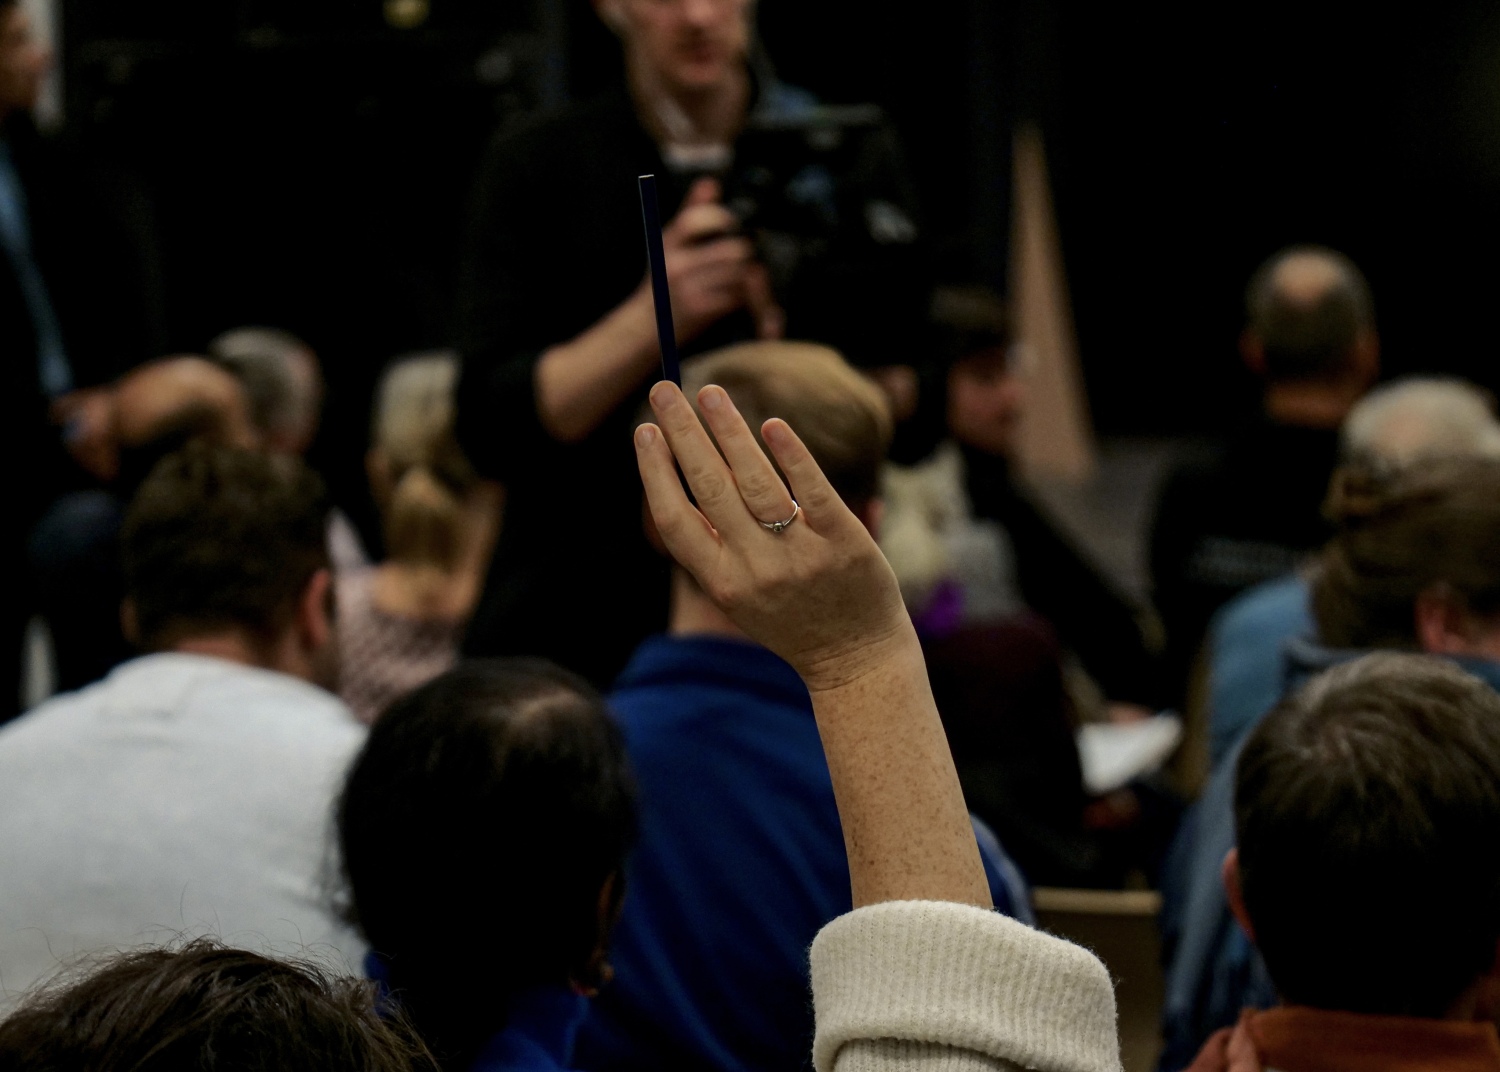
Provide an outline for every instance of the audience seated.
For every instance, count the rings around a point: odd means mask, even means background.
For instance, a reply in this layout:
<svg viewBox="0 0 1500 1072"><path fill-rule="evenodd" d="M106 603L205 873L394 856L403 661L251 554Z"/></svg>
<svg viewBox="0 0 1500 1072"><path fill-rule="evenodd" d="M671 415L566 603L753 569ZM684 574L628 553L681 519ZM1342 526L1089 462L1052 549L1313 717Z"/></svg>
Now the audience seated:
<svg viewBox="0 0 1500 1072"><path fill-rule="evenodd" d="M340 841L352 916L372 946L366 969L393 995L448 1070L490 1071L571 1068L573 1041L587 998L609 978L604 948L623 896L625 855L635 831L634 790L620 737L599 696L580 678L540 660L471 661L403 698L377 722L348 779L339 809ZM454 940L453 923L463 920L463 940Z"/></svg>
<svg viewBox="0 0 1500 1072"><path fill-rule="evenodd" d="M122 537L128 631L147 654L123 664L94 686L52 699L0 730L0 1003L7 1003L74 955L205 933L251 948L358 961L359 945L326 908L320 889L328 816L340 777L362 742L362 730L335 696L337 648L324 532L327 510L321 481L297 460L198 444L161 460L140 488L125 519Z"/></svg>
<svg viewBox="0 0 1500 1072"><path fill-rule="evenodd" d="M1215 616L1207 644L1209 675L1208 713L1211 761L1216 764L1234 743L1279 699L1283 691L1283 647L1288 640L1313 633L1306 575L1297 573L1255 586L1225 605ZM1490 396L1469 384L1455 379L1415 377L1398 380L1373 391L1352 408L1342 427L1340 453L1347 460L1388 472L1447 458L1500 456L1500 428Z"/></svg>
<svg viewBox="0 0 1500 1072"><path fill-rule="evenodd" d="M937 640L968 626L994 624L1029 609L1045 619L1112 700L1150 706L1157 701L1154 661L1139 624L1141 612L1117 591L1038 507L1016 479L1012 467L1017 431L1025 403L1025 386L1015 367L1020 351L1011 334L1007 312L998 295L984 287L940 288L934 300L934 318L947 371L945 390L947 437L932 458L915 467L889 466L886 473L887 516L882 526L882 547L894 564L920 631Z"/></svg>
<svg viewBox="0 0 1500 1072"><path fill-rule="evenodd" d="M1224 861L1223 881L1233 914L1260 951L1282 1006L1266 1012L1248 1012L1209 1041L1192 1066L1193 1072L1268 1068L1297 1072L1332 1069L1500 1069L1500 1043L1494 1020L1500 1013L1500 860L1489 847L1500 822L1500 703L1493 671L1483 680L1429 656L1383 653L1339 665L1314 679L1257 726L1238 756L1234 793L1236 845Z"/></svg>
<svg viewBox="0 0 1500 1072"><path fill-rule="evenodd" d="M55 689L68 692L98 680L132 653L121 631L119 609L123 593L118 539L125 510L137 488L159 459L195 439L244 448L259 442L241 388L232 376L198 356L178 356L150 362L125 375L116 383L95 392L109 415L91 449L102 484L59 497L29 535L28 554L36 611L46 625L51 641Z"/></svg>
<svg viewBox="0 0 1500 1072"><path fill-rule="evenodd" d="M766 420L754 436L724 390L709 386L697 395L709 432L677 388L659 383L650 396L659 424L638 428L635 442L652 518L664 542L711 606L792 666L807 688L843 830L853 911L823 928L810 952L817 1031L812 1057L818 1071L1036 1068L1070 1072L1118 1072L1120 1062L1109 976L1089 953L992 912L990 890L926 676L920 647L893 574L861 520L848 508L803 441L780 419ZM764 518L788 518L796 502L798 518L779 532L766 532ZM642 778L642 805L650 813L650 782ZM734 894L728 875L714 892ZM697 757L685 751L683 773ZM689 501L677 466L695 497Z"/></svg>
<svg viewBox="0 0 1500 1072"><path fill-rule="evenodd" d="M1253 275L1246 294L1247 323L1240 344L1244 361L1265 383L1262 412L1209 459L1185 464L1170 473L1159 496L1151 537L1150 558L1155 603L1167 630L1169 684L1179 701L1212 614L1230 598L1254 584L1289 574L1331 534L1320 508L1337 456L1338 425L1379 374L1379 348L1369 287L1359 270L1344 255L1318 247L1292 247L1275 254Z"/></svg>
<svg viewBox="0 0 1500 1072"><path fill-rule="evenodd" d="M1319 558L1313 572L1311 605L1318 638L1287 645L1285 679L1292 687L1320 671L1374 649L1417 651L1444 656L1485 681L1500 687L1500 512L1500 461L1473 458L1433 462L1393 472L1357 467L1339 471L1330 493L1330 510L1341 528ZM1210 1032L1233 1023L1244 1005L1267 1006L1276 999L1271 977L1233 921L1217 872L1234 841L1233 805L1236 763L1246 746L1244 737L1217 766L1178 847L1186 880L1177 935L1168 968L1164 1015L1167 1069L1184 1067Z"/></svg>
<svg viewBox="0 0 1500 1072"><path fill-rule="evenodd" d="M895 569L923 642L933 686L967 798L976 813L993 826L1030 879L1045 885L1111 885L1121 883L1128 869L1161 851L1136 852L1140 824L1125 834L1104 836L1085 827L1087 800L1074 733L1074 698L1063 663L1080 664L1117 703L1111 712L1138 719L1157 694L1154 656L1143 639L1136 609L1116 591L1042 512L1012 474L1011 458L1025 394L1005 308L996 294L982 287L940 289L933 304L946 375L946 436L932 456L914 466L886 465L882 485L886 507L881 523L881 546Z"/></svg>
<svg viewBox="0 0 1500 1072"><path fill-rule="evenodd" d="M372 492L383 516L387 559L378 566L337 572L343 671L341 694L360 720L368 723L400 696L443 672L455 662L462 630L475 605L498 528L501 500L498 486L477 476L453 438L454 389L459 371L456 357L445 352L400 359L387 371L380 384L367 463Z"/></svg>
<svg viewBox="0 0 1500 1072"><path fill-rule="evenodd" d="M239 379L246 396L250 415L263 449L305 457L318 437L326 391L320 360L309 344L289 332L269 327L240 327L224 332L208 343L208 357ZM343 510L335 506L330 510L329 551L336 576L371 564L357 529Z"/></svg>
<svg viewBox="0 0 1500 1072"><path fill-rule="evenodd" d="M436 1072L435 1064L405 1022L378 1007L368 984L327 974L317 965L290 963L200 940L176 949L151 949L121 955L86 973L66 974L36 994L0 1025L0 1069L4 1072L304 1072Z"/></svg>
<svg viewBox="0 0 1500 1072"><path fill-rule="evenodd" d="M1109 978L1091 954L997 915L923 668L921 651L889 566L800 441L782 421L767 421L762 433L802 503L800 529L767 532L756 518L793 505L787 489L723 391L712 387L699 397L730 462L720 457L679 390L663 385L652 396L662 427L645 426L636 437L652 515L664 540L722 614L789 661L809 690L847 845L853 911L821 931L811 953L818 1032L813 1057L818 1070L1042 1067L1063 1072L1114 1072L1120 1067ZM516 893L534 915L506 920L525 955L507 959L553 978L565 962L574 983L603 974L599 949L614 908L629 793L618 740L598 704L569 676L536 664L494 664L455 670L378 724L345 797L345 820L355 800L374 805L406 833L443 835L428 819L469 815L479 786L485 818L507 817L501 827L521 852L556 853L556 831L524 814L525 803L558 802L550 811L604 837L587 839L558 887L575 892L556 903L527 881L447 887L415 868L394 884L383 829L361 830L358 868L396 899L359 905L366 920L408 897L435 910L384 919L492 993L491 964L470 964L452 941L452 895L473 900L470 922L497 917L488 895ZM195 944L179 952L152 951L124 957L77 983L39 995L0 1027L0 1068L433 1068L388 1002L383 1024L373 1019L369 993L284 964ZM549 1052L521 1036L498 1068L556 1068ZM476 865L497 855L449 841L439 862ZM419 957L376 957L385 975L436 965ZM422 768L422 746L436 746L453 779ZM573 925L528 934L523 924L565 918ZM679 483L674 452L704 513L699 514ZM420 816L403 818L403 793L410 790ZM463 992L458 977L435 979L449 994Z"/></svg>
<svg viewBox="0 0 1500 1072"><path fill-rule="evenodd" d="M615 981L601 993L582 1029L577 1055L580 1067L603 1069L666 1068L783 1069L803 1062L814 1030L805 990L808 946L821 927L849 908L849 868L830 779L807 689L791 665L751 641L683 569L673 576L669 633L644 642L610 694L640 786L641 836L627 872L629 891L614 942ZM845 504L872 529L879 518L878 475L891 428L883 394L831 350L805 343L763 342L732 347L684 364L685 384L719 383L754 425L776 414L804 430L811 452ZM1027 915L1026 894L991 833L978 827L989 887L1004 912ZM761 520L784 521L795 512L789 503Z"/></svg>

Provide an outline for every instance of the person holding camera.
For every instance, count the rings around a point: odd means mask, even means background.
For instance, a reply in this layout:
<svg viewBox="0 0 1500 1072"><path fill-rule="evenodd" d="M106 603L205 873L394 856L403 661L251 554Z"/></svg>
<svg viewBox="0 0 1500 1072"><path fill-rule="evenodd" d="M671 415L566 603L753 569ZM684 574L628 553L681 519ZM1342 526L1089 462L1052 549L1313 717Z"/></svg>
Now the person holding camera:
<svg viewBox="0 0 1500 1072"><path fill-rule="evenodd" d="M787 321L753 239L723 200L741 134L750 123L791 124L818 106L807 93L777 82L753 56L753 0L595 0L597 12L623 43L627 83L595 101L580 103L498 139L478 181L460 294L460 343L464 359L457 422L459 441L481 472L508 485L507 516L480 603L464 643L468 654L525 654L549 657L605 687L637 644L666 623L667 564L651 549L637 522L640 494L629 447L631 432L660 359L645 259L636 175L659 175L666 263L679 342L687 355L740 340L781 336Z"/></svg>

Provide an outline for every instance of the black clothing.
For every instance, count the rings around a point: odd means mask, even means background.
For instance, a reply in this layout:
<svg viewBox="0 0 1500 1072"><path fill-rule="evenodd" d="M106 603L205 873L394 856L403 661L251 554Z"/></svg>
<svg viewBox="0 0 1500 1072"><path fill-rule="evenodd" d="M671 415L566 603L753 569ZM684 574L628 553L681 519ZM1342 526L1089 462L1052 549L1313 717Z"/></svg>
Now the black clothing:
<svg viewBox="0 0 1500 1072"><path fill-rule="evenodd" d="M1015 557L1017 582L1026 605L1047 621L1111 700L1154 706L1161 700L1158 658L1148 647L1134 607L1110 585L1012 480L1006 460L963 446L967 489L975 517L996 521L1008 534Z"/></svg>
<svg viewBox="0 0 1500 1072"><path fill-rule="evenodd" d="M628 296L644 277L645 257L636 175L658 174L663 219L673 216L686 192L670 175L623 93L540 122L494 144L481 179L469 239L472 246L461 285L463 374L459 392L457 431L464 450L480 470L507 487L506 517L480 602L464 641L467 654L527 654L549 657L606 687L644 637L665 627L669 574L667 561L648 545L642 527L642 493L629 437L649 384L644 384L583 441L569 445L554 440L540 424L534 396L533 371L542 352L583 332Z"/></svg>
<svg viewBox="0 0 1500 1072"><path fill-rule="evenodd" d="M40 135L27 115L12 115L0 129L25 196L31 252L57 319L75 387L97 386L157 353L163 336L149 218L143 201L131 198L132 185L108 173L67 145ZM38 367L38 336L17 271L9 256L0 249L0 358L4 457L11 459L10 504L0 534L0 554L9 565L0 585L0 701L0 722L15 712L19 678L19 636L33 608L30 573L25 567L28 534L47 506L61 493L87 484L87 478L66 453L59 430L52 425Z"/></svg>
<svg viewBox="0 0 1500 1072"><path fill-rule="evenodd" d="M494 143L480 178L468 236L470 246L460 289L460 340L464 369L458 394L458 440L478 469L507 485L507 514L485 588L463 646L467 654L527 654L548 657L605 686L643 639L666 626L669 562L650 547L642 531L642 494L630 437L651 383L647 380L580 443L563 444L548 436L537 415L533 375L541 353L584 332L629 296L645 275L646 262L636 176L654 172L659 178L662 219L676 215L691 179L670 172L623 89L526 127ZM727 318L684 347L684 356L752 337L753 325L744 313ZM798 321L798 309L788 308L789 323Z"/></svg>
<svg viewBox="0 0 1500 1072"><path fill-rule="evenodd" d="M1247 587L1290 573L1329 539L1333 530L1321 512L1338 453L1338 430L1288 426L1261 419L1241 431L1210 458L1180 465L1165 479L1151 535L1150 560L1156 604L1168 634L1170 684L1181 698L1185 693L1189 676L1214 612Z"/></svg>

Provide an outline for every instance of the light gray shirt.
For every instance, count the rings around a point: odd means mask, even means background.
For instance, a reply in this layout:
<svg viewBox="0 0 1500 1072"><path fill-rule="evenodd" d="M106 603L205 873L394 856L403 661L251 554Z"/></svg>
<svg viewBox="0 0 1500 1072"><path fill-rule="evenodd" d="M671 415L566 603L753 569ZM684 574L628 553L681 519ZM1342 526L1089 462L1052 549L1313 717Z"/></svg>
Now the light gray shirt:
<svg viewBox="0 0 1500 1072"><path fill-rule="evenodd" d="M294 677L206 656L157 653L125 663L96 685L53 699L0 730L0 1013L12 1006L24 990L79 956L204 934L259 952L304 956L356 974L363 949L329 909L333 804L345 773L363 739L363 731L336 697Z"/></svg>

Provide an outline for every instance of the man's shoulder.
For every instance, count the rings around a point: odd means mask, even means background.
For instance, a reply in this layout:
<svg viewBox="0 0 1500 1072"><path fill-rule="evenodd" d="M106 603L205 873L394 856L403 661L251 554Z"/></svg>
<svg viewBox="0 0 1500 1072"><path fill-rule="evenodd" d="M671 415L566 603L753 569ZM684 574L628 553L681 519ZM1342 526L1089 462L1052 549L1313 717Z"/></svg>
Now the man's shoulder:
<svg viewBox="0 0 1500 1072"><path fill-rule="evenodd" d="M290 675L205 656L170 654L141 656L116 668L105 678L79 690L53 697L0 730L0 756L33 742L45 743L57 737L72 739L109 726L120 727L132 717L150 719L159 731L173 724L221 723L242 730L252 727L261 732L283 728L306 747L316 747L319 741L336 750L356 748L364 733L341 700L325 690Z"/></svg>

